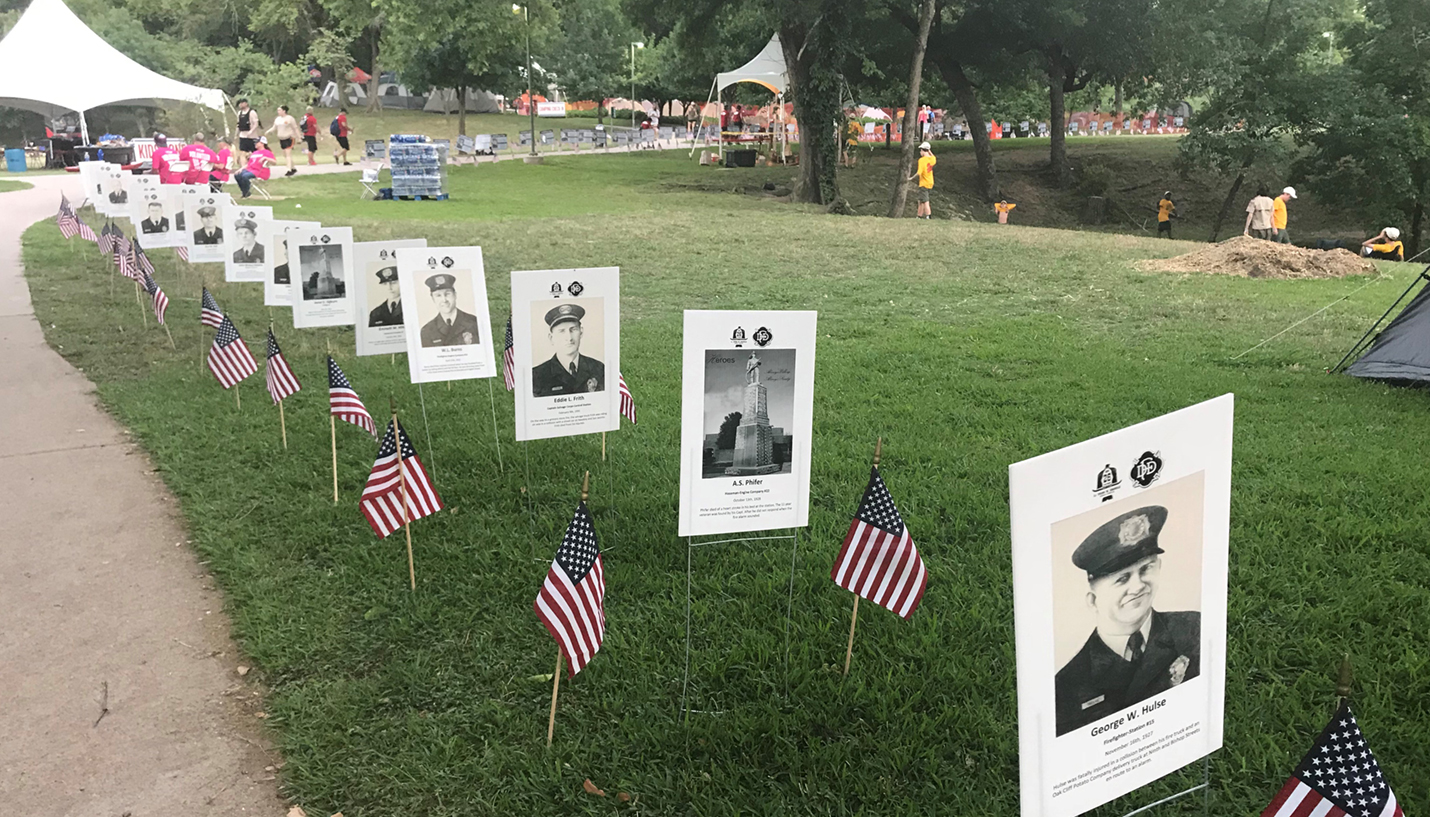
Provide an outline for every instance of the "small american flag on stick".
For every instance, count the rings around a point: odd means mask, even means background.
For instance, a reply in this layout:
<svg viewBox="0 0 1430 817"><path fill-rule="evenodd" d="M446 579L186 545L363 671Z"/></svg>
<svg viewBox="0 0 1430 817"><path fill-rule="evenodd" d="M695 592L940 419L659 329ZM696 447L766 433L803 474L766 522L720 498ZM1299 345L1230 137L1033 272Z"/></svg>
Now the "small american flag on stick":
<svg viewBox="0 0 1430 817"><path fill-rule="evenodd" d="M1343 700L1336 713L1289 779L1262 813L1262 817L1404 817L1404 813L1368 746L1348 703Z"/></svg>
<svg viewBox="0 0 1430 817"><path fill-rule="evenodd" d="M81 223L71 208L66 197L62 196L62 200L56 218L59 229L63 237L71 239L80 232L79 228Z"/></svg>
<svg viewBox="0 0 1430 817"><path fill-rule="evenodd" d="M225 389L231 388L257 371L257 364L231 320L224 316L216 334L214 342L207 359L210 370Z"/></svg>
<svg viewBox="0 0 1430 817"><path fill-rule="evenodd" d="M98 238L92 228L85 221L78 221L78 233L81 238L92 243L97 243Z"/></svg>
<svg viewBox="0 0 1430 817"><path fill-rule="evenodd" d="M188 262L189 260L189 253L186 247L183 246L175 247L176 253L181 260Z"/></svg>
<svg viewBox="0 0 1430 817"><path fill-rule="evenodd" d="M152 263L143 250L137 235L132 242L134 249L134 253L138 268L142 269L146 273L150 275L154 274L155 270Z"/></svg>
<svg viewBox="0 0 1430 817"><path fill-rule="evenodd" d="M594 656L601 646L605 630L603 566L595 529L586 503L583 497L559 546L534 606L535 612L556 641L572 676L579 672Z"/></svg>
<svg viewBox="0 0 1430 817"><path fill-rule="evenodd" d="M871 472L869 482L830 576L837 585L886 608L907 619L918 606L927 585L927 570L875 465Z"/></svg>
<svg viewBox="0 0 1430 817"><path fill-rule="evenodd" d="M107 221L105 225L102 227L97 245L101 253L108 256L112 256L115 250L116 234L118 233L118 229L112 221Z"/></svg>
<svg viewBox="0 0 1430 817"><path fill-rule="evenodd" d="M270 327L267 337L266 383L268 391L275 404L300 390L301 386L282 353L282 352Z"/></svg>
<svg viewBox="0 0 1430 817"><path fill-rule="evenodd" d="M127 239L121 238L123 245L119 261L119 273L138 282L142 276L142 270L135 249L135 243Z"/></svg>
<svg viewBox="0 0 1430 817"><path fill-rule="evenodd" d="M622 373L618 373L620 404L620 411L621 415L627 418L633 425L637 423L636 405L634 399Z"/></svg>
<svg viewBox="0 0 1430 817"><path fill-rule="evenodd" d="M378 455L361 496L360 506L362 513L378 536L384 538L403 527L405 522L418 520L442 510L443 505L404 430L395 418L390 421L379 448ZM408 509L404 515L402 499L405 490ZM397 456L400 442L401 457Z"/></svg>
<svg viewBox="0 0 1430 817"><path fill-rule="evenodd" d="M514 337L511 317L509 316L506 323L503 359L503 374L505 385L508 391L514 391L516 383L514 372L514 351L513 347Z"/></svg>
<svg viewBox="0 0 1430 817"><path fill-rule="evenodd" d="M146 271L143 275L142 283L147 293L151 295L153 310L157 321L160 325L164 325L166 312L169 300L150 273Z"/></svg>
<svg viewBox="0 0 1430 817"><path fill-rule="evenodd" d="M376 437L376 432L374 420L342 371L331 356L328 356L328 365L330 396L330 413L338 419L361 428Z"/></svg>
<svg viewBox="0 0 1430 817"><path fill-rule="evenodd" d="M224 314L214 298L205 286L203 286L201 300L201 314L200 319L202 325L217 328L221 326L225 318Z"/></svg>

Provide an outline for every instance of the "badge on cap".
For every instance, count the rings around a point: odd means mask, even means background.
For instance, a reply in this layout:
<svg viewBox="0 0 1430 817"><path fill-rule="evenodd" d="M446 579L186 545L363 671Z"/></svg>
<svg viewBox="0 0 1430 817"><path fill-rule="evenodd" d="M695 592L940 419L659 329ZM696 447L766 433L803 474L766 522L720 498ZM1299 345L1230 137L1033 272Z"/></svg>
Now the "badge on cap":
<svg viewBox="0 0 1430 817"><path fill-rule="evenodd" d="M455 277L448 274L437 274L431 276L426 279L426 283L430 290L434 292L443 289L454 289Z"/></svg>

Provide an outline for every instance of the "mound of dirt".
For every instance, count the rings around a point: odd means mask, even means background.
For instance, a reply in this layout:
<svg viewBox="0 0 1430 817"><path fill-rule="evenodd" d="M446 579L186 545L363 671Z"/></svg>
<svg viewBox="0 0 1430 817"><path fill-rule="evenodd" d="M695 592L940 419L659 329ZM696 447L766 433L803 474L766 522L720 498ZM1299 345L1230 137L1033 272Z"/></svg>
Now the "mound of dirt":
<svg viewBox="0 0 1430 817"><path fill-rule="evenodd" d="M1183 255L1165 259L1153 259L1140 262L1139 268L1147 271L1181 273L1194 272L1236 275L1245 277L1282 279L1339 278L1351 275L1374 274L1377 270L1373 263L1343 249L1325 251L1305 249L1244 236L1236 237Z"/></svg>

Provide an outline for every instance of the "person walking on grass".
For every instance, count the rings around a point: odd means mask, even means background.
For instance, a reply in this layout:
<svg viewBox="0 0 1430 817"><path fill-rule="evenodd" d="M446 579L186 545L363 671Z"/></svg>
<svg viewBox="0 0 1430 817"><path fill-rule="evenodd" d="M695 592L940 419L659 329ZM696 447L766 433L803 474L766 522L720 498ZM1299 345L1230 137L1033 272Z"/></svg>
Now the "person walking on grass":
<svg viewBox="0 0 1430 817"><path fill-rule="evenodd" d="M288 169L284 176L293 176L298 172L293 164L292 151L294 142L300 132L299 124L295 118L291 116L287 105L280 105L277 110L277 115L273 124L263 134L274 133L279 140L280 147L283 152L286 165Z"/></svg>
<svg viewBox="0 0 1430 817"><path fill-rule="evenodd" d="M334 151L334 162L347 166L351 164L348 160L348 152L350 148L349 137L354 131L349 124L346 108L340 108L338 114L330 124L330 134L334 136L337 146Z"/></svg>
<svg viewBox="0 0 1430 817"><path fill-rule="evenodd" d="M1243 235L1266 240L1273 240L1273 218L1274 204L1264 187L1258 189L1256 196L1251 199L1246 208L1247 217L1245 222Z"/></svg>
<svg viewBox="0 0 1430 817"><path fill-rule="evenodd" d="M1295 189L1289 186L1284 188L1281 194L1273 200L1272 235L1276 242L1282 244L1290 244L1291 240L1287 229L1288 221L1287 201L1297 198Z"/></svg>
<svg viewBox="0 0 1430 817"><path fill-rule="evenodd" d="M1172 239L1171 220L1175 214L1176 207L1171 197L1171 191L1166 191L1158 204L1158 237L1165 233L1168 240Z"/></svg>
<svg viewBox="0 0 1430 817"><path fill-rule="evenodd" d="M246 163L250 154L257 149L258 139L262 134L262 126L259 116L256 111L252 110L247 99L240 99L237 103L238 116L237 123L239 162Z"/></svg>
<svg viewBox="0 0 1430 817"><path fill-rule="evenodd" d="M926 220L931 220L931 211L930 196L934 183L933 169L937 162L928 142L922 142L919 146L919 155L916 172L914 176L909 177L909 181L917 180L917 217Z"/></svg>
<svg viewBox="0 0 1430 817"><path fill-rule="evenodd" d="M313 108L309 106L302 121L302 131L309 166L317 165L316 158L318 127Z"/></svg>

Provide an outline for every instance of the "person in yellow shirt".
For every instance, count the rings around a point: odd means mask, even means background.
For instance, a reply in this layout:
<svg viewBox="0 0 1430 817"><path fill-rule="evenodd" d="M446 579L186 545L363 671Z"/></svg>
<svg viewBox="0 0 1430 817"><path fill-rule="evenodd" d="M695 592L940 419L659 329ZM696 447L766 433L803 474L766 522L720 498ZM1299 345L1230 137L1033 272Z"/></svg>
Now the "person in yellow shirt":
<svg viewBox="0 0 1430 817"><path fill-rule="evenodd" d="M1399 261L1404 261L1404 252L1399 229L1394 227L1386 227L1378 235L1362 243L1361 251L1362 257Z"/></svg>
<svg viewBox="0 0 1430 817"><path fill-rule="evenodd" d="M1273 241L1282 244L1290 244L1291 240L1287 229L1288 221L1287 201L1297 198L1296 191L1292 186L1284 188L1282 194L1276 197L1273 201L1272 232Z"/></svg>
<svg viewBox="0 0 1430 817"><path fill-rule="evenodd" d="M916 175L910 177L909 182L917 178L918 184L917 190L918 202L917 217L928 220L931 216L930 194L934 184L933 169L937 162L932 152L930 143L922 142L919 146L919 156Z"/></svg>
<svg viewBox="0 0 1430 817"><path fill-rule="evenodd" d="M1009 213L1017 206L1015 203L1009 203L1004 199L994 204L994 209L997 216L997 220L999 224L1008 224Z"/></svg>
<svg viewBox="0 0 1430 817"><path fill-rule="evenodd" d="M1165 233L1168 239L1172 239L1171 220L1175 213L1176 207L1171 198L1171 191L1166 191L1158 204L1158 237Z"/></svg>
<svg viewBox="0 0 1430 817"><path fill-rule="evenodd" d="M846 168L855 166L856 151L858 147L860 137L863 131L863 124L851 114L846 127L845 153L844 158Z"/></svg>

